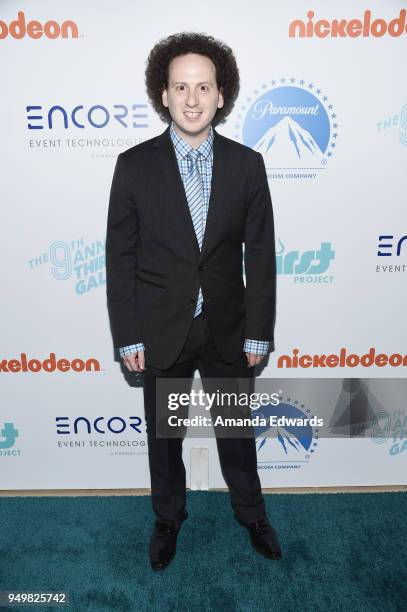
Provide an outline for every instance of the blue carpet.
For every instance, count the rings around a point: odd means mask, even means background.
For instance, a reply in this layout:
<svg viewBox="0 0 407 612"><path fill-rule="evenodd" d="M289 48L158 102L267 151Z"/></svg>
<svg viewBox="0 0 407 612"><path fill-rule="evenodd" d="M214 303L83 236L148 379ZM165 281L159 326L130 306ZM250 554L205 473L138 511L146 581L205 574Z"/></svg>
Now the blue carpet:
<svg viewBox="0 0 407 612"><path fill-rule="evenodd" d="M154 573L149 567L148 546L153 520L149 497L0 497L0 591L68 591L71 605L60 610L131 611L260 611L322 611L405 612L407 608L407 493L323 494L279 494L265 496L269 518L279 534L283 553L282 561L270 561L258 555L250 546L247 531L234 521L227 493L188 492L188 518L180 531L176 558L164 573ZM12 606L3 610L55 610L47 606Z"/></svg>

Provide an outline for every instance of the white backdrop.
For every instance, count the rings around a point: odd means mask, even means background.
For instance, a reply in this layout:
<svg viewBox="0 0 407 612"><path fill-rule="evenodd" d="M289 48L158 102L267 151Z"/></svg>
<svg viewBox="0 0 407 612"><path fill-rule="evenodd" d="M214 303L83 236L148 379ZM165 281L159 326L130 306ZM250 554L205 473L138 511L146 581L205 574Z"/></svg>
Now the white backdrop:
<svg viewBox="0 0 407 612"><path fill-rule="evenodd" d="M194 14L187 0L141 2L3 1L0 8L0 53L2 69L1 126L2 278L0 448L0 489L148 487L149 479L142 393L138 377L127 373L113 355L105 298L104 244L109 190L117 153L166 129L153 112L144 89L145 60L151 47L161 38L183 30L204 32L226 41L235 51L241 75L241 91L234 111L219 132L263 151L274 209L279 272L275 349L258 377L275 379L288 405L319 412L319 384L326 378L334 379L328 402L333 411L339 400L345 420L351 394L341 394L345 379L358 378L370 410L363 436L350 439L320 439L317 431L298 453L282 455L279 446L258 442L259 471L264 487L393 484L406 483L406 437L405 382L407 365L405 316L407 253L405 200L407 141L407 114L405 5L397 1L368 3L346 1L329 7L320 0L274 5L264 0L251 5L240 0L231 3L209 0ZM189 449L197 446L209 448L210 487L224 486L213 440L186 439L183 447L189 472ZM320 356L310 367L286 367L294 355ZM299 36L301 23L290 37L290 23L300 19L311 36ZM357 363L372 349L382 357L364 366ZM321 367L321 355L332 355L329 367ZM339 364L341 351L354 356ZM89 422L81 421L77 434L74 423L81 416Z"/></svg>

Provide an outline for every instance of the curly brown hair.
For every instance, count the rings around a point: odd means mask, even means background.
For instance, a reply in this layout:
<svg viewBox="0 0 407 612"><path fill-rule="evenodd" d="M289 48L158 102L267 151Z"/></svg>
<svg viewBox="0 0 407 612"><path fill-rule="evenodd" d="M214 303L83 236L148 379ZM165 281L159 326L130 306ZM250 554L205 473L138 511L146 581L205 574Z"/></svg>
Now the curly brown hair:
<svg viewBox="0 0 407 612"><path fill-rule="evenodd" d="M222 87L224 102L223 108L218 108L212 121L213 126L224 122L232 110L239 92L240 83L238 67L232 49L220 40L202 33L181 32L160 40L149 53L145 75L147 93L154 109L164 122L171 123L172 119L169 110L162 103L162 92L168 85L169 64L176 57L190 53L195 53L208 57L214 63L216 70L216 79L218 88Z"/></svg>

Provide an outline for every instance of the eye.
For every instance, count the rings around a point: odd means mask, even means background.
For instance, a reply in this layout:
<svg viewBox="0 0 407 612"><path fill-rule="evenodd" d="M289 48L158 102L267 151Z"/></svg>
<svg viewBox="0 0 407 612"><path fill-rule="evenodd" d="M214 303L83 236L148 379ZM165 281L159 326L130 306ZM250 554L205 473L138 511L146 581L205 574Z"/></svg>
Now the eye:
<svg viewBox="0 0 407 612"><path fill-rule="evenodd" d="M202 85L201 88L202 89L206 91L209 89L207 85Z"/></svg>
<svg viewBox="0 0 407 612"><path fill-rule="evenodd" d="M184 89L184 85L180 84L176 86L176 90L179 91Z"/></svg>

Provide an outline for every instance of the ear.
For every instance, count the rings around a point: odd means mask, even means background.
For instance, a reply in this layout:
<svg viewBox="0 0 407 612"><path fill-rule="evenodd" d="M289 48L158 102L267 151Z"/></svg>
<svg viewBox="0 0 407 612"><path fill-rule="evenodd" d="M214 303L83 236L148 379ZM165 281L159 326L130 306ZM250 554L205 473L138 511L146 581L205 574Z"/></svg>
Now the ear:
<svg viewBox="0 0 407 612"><path fill-rule="evenodd" d="M162 102L165 107L168 107L168 100L167 91L165 88L162 93Z"/></svg>
<svg viewBox="0 0 407 612"><path fill-rule="evenodd" d="M219 89L219 96L217 108L222 108L224 105L223 89L221 86Z"/></svg>

